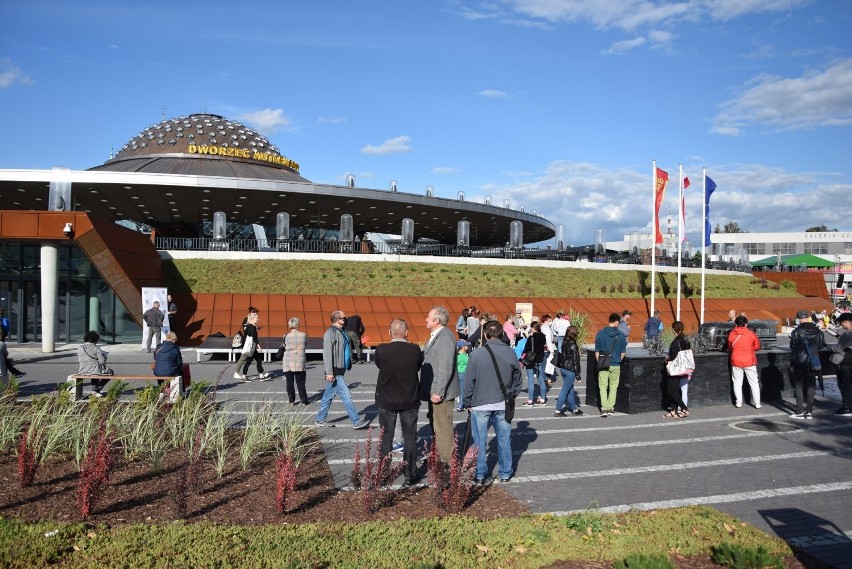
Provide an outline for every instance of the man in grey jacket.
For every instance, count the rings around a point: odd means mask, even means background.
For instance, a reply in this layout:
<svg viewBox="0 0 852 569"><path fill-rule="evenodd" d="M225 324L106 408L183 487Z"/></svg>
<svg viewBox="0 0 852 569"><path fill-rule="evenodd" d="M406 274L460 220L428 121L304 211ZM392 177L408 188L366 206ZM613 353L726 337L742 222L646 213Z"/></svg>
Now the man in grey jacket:
<svg viewBox="0 0 852 569"><path fill-rule="evenodd" d="M159 346L161 342L161 332L165 315L160 309L160 302L154 301L151 308L143 313L143 319L147 327L147 333L146 344L147 352L151 354L151 343L153 337L155 340L155 347Z"/></svg>
<svg viewBox="0 0 852 569"><path fill-rule="evenodd" d="M485 480L487 465L487 435L489 426L493 426L497 440L498 454L498 475L501 482L506 482L511 478L513 471L513 463L510 442L511 424L505 421L506 399L514 400L520 392L522 383L517 355L513 349L499 340L502 334L502 327L498 321L490 321L484 325L486 345L482 348L475 350L470 357L466 371L465 390L463 397L463 407L468 408L471 414L471 426L473 440L478 449L475 481L480 483ZM504 397L500 384L501 378L508 397Z"/></svg>
<svg viewBox="0 0 852 569"><path fill-rule="evenodd" d="M442 462L450 463L454 441L453 417L454 401L460 394L456 362L456 347L455 336L447 326L449 314L444 306L435 306L430 311L426 319L426 327L430 332L430 337L423 351L423 363L420 376L421 384L421 400L429 402L428 417Z"/></svg>
<svg viewBox="0 0 852 569"><path fill-rule="evenodd" d="M351 368L351 348L348 336L343 331L346 321L346 317L344 311L336 310L331 315L331 325L326 331L323 337L323 365L327 386L324 392L316 418L316 427L331 426L326 421L331 403L337 394L341 395L341 400L355 429L362 429L368 426L369 422L365 419L361 419L352 401L350 393L344 379L345 372Z"/></svg>

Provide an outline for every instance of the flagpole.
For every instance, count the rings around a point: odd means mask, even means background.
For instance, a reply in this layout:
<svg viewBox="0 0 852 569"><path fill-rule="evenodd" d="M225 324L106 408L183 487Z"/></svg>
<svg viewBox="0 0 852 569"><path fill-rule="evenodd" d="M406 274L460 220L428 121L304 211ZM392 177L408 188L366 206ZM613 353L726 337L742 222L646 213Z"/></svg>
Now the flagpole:
<svg viewBox="0 0 852 569"><path fill-rule="evenodd" d="M701 249L702 253L701 258L701 290L700 313L700 319L699 324L704 322L705 302L705 278L706 256L707 247L706 244L706 226L707 222L706 211L707 199L706 168L702 168L703 178L702 203L702 212Z"/></svg>
<svg viewBox="0 0 852 569"><path fill-rule="evenodd" d="M651 194L652 212L651 241L651 282L650 286L651 292L650 315L653 316L655 309L655 260L657 216L656 209L657 168L655 160L652 160L652 190Z"/></svg>
<svg viewBox="0 0 852 569"><path fill-rule="evenodd" d="M683 173L682 162L679 166L679 193L678 206L679 212L678 217L679 221L678 226L678 245L677 250L678 254L677 277L677 291L676 314L676 320L681 320L681 292L682 258L683 236L683 206L684 192Z"/></svg>

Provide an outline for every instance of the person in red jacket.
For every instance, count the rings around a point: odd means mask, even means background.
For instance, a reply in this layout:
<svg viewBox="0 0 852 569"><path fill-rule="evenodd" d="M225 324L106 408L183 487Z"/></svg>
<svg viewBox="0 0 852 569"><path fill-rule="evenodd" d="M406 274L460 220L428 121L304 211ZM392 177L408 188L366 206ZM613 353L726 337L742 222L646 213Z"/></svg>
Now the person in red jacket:
<svg viewBox="0 0 852 569"><path fill-rule="evenodd" d="M761 407L760 387L758 380L756 351L760 349L761 345L759 340L754 332L747 328L748 319L741 315L734 319L735 326L728 336L728 346L732 368L732 380L736 407L741 407L743 398L742 391L744 373L748 381L755 409Z"/></svg>

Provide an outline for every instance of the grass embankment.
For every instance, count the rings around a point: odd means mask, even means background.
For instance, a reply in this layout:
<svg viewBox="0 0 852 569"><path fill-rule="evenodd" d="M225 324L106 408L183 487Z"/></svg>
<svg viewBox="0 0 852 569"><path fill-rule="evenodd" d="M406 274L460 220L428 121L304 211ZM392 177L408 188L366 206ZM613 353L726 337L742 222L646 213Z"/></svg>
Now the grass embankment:
<svg viewBox="0 0 852 569"><path fill-rule="evenodd" d="M792 552L782 540L769 536L718 511L703 506L679 509L606 515L591 511L567 517L537 516L482 522L459 516L419 521L370 522L352 525L334 523L254 527L206 524L155 526L94 527L82 524L48 522L27 524L0 518L0 566L18 568L57 565L64 567L310 567L497 567L538 568L559 560L614 561L635 553L678 555L710 555L713 547L725 542L755 548L761 545L772 554L789 556Z"/></svg>
<svg viewBox="0 0 852 569"><path fill-rule="evenodd" d="M556 268L424 263L252 260L226 260L182 259L164 262L169 289L176 292L263 294L302 294L372 296L515 296L521 295L533 298L642 298L650 294L650 273L636 270L615 271L571 268ZM781 287L776 289L773 283L764 284L750 276L736 275L706 275L706 298L782 298L799 297L794 288ZM676 295L678 278L675 273L657 273L658 294L663 298ZM683 274L682 292L685 298L700 296L700 274Z"/></svg>

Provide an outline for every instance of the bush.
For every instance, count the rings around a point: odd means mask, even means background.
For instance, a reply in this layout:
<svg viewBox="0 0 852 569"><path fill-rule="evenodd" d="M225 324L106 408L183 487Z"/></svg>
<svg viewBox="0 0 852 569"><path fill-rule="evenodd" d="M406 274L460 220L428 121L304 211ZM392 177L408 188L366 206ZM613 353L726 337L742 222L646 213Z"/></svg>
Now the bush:
<svg viewBox="0 0 852 569"><path fill-rule="evenodd" d="M782 280L780 284L780 287L785 289L787 290L796 291L797 289L796 283L792 281L788 280Z"/></svg>
<svg viewBox="0 0 852 569"><path fill-rule="evenodd" d="M767 551L762 545L755 548L749 548L741 545L725 542L719 545L719 546L712 548L712 558L715 563L736 569L763 569L767 568L778 569L783 569L784 565L780 556L774 556Z"/></svg>

